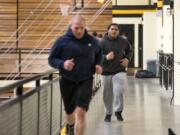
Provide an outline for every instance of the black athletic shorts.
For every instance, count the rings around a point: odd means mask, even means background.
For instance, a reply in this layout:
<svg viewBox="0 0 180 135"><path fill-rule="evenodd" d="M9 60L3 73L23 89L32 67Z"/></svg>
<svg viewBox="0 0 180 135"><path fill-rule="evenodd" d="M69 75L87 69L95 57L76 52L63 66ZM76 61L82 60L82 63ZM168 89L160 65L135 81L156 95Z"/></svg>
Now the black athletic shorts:
<svg viewBox="0 0 180 135"><path fill-rule="evenodd" d="M64 107L67 114L72 114L77 106L84 108L87 112L89 105L92 94L92 92L93 78L88 79L78 83L74 82L70 80L64 79L66 78L61 78L60 81L60 89L64 104Z"/></svg>

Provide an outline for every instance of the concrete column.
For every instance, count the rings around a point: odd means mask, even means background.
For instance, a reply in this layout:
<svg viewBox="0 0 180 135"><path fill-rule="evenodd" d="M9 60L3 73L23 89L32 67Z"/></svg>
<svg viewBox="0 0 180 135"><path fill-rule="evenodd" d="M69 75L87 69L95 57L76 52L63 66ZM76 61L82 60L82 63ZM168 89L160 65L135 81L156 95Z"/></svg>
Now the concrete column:
<svg viewBox="0 0 180 135"><path fill-rule="evenodd" d="M135 38L134 43L134 65L135 67L139 67L139 58L138 60L139 56L138 58L139 54L139 50L138 45L139 44L138 37L139 37L138 32L138 25L136 22L135 27L135 35L134 33L135 37L134 40Z"/></svg>
<svg viewBox="0 0 180 135"><path fill-rule="evenodd" d="M164 5L163 8L163 52L166 53L173 53L173 34L172 36L173 31L172 26L173 26L172 21L172 14L170 12L170 6L168 5Z"/></svg>
<svg viewBox="0 0 180 135"><path fill-rule="evenodd" d="M180 0L174 0L175 7L174 8L174 92L175 96L174 97L174 101L175 105L180 105L180 51L179 53L180 47L180 37L179 39L180 32L180 24L179 26L180 22Z"/></svg>
<svg viewBox="0 0 180 135"><path fill-rule="evenodd" d="M147 61L149 60L153 60L157 59L157 30L158 32L157 27L157 23L156 18L157 20L156 13L154 12L145 12L143 16L143 35L144 33L143 38L143 69L147 69Z"/></svg>

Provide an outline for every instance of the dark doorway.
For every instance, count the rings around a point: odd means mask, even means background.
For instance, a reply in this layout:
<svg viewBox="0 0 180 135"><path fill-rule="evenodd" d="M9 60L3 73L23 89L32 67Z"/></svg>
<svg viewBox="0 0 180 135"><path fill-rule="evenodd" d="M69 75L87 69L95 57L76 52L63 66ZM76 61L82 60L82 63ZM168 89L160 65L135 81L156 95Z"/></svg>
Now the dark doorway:
<svg viewBox="0 0 180 135"><path fill-rule="evenodd" d="M134 24L121 24L119 25L120 27L120 35L125 35L132 46L132 47L134 51L134 32L135 34L134 28ZM133 56L129 64L129 67L134 67L134 54L133 52Z"/></svg>
<svg viewBox="0 0 180 135"><path fill-rule="evenodd" d="M142 68L143 68L143 25L141 24L139 24L138 29L138 39L139 43L138 47L139 55L139 67Z"/></svg>

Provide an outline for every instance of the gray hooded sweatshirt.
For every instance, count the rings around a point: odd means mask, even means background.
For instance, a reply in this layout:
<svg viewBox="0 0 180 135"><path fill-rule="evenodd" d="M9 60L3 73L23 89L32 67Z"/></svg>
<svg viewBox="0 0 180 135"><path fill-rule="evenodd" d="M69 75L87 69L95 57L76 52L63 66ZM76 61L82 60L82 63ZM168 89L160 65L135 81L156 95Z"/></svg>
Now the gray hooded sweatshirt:
<svg viewBox="0 0 180 135"><path fill-rule="evenodd" d="M103 61L102 65L103 67L103 71L102 75L113 75L120 72L126 72L126 68L121 65L120 62L121 59L126 58L130 61L132 57L133 54L131 45L130 44L127 40L120 36L114 39L109 38L107 34L105 34L103 38L100 42L100 46L101 46L104 58ZM108 61L105 56L112 51L113 51L115 56L116 57L112 60Z"/></svg>

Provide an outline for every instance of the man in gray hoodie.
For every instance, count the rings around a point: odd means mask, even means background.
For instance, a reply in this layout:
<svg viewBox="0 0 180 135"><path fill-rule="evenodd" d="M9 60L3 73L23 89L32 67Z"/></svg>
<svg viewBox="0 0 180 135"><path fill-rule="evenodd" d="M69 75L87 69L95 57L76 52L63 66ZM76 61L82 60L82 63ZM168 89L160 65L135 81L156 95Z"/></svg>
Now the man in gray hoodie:
<svg viewBox="0 0 180 135"><path fill-rule="evenodd" d="M108 26L107 32L104 36L100 43L100 45L102 49L104 58L102 66L103 66L103 71L101 81L102 79L103 93L103 98L105 109L105 111L106 115L104 121L107 122L111 122L111 118L114 108L114 111L118 121L123 121L123 118L121 114L123 110L123 91L127 89L126 79L127 75L126 76L126 71L128 64L131 59L132 55L132 48L129 42L125 39L119 35L119 28L118 24L114 23L113 23Z"/></svg>

